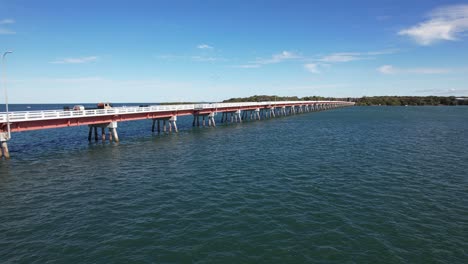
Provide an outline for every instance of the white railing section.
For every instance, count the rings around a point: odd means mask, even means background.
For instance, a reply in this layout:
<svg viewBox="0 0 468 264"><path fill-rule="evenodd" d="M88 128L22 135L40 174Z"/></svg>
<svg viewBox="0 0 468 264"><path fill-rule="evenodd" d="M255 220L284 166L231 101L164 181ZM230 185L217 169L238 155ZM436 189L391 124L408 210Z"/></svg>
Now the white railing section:
<svg viewBox="0 0 468 264"><path fill-rule="evenodd" d="M26 111L8 112L9 122L13 123L17 122L58 119L71 118L88 117L114 115L142 113L167 112L189 110L201 110L210 109L215 111L219 108L243 107L256 106L262 107L289 104L326 104L349 105L355 104L351 102L337 101L274 101L272 102L256 102L234 103L221 103L199 104L164 105L154 105L146 107L115 107L107 109L72 110L53 110L31 111ZM4 112L0 112L0 123L4 123L7 122L7 114Z"/></svg>

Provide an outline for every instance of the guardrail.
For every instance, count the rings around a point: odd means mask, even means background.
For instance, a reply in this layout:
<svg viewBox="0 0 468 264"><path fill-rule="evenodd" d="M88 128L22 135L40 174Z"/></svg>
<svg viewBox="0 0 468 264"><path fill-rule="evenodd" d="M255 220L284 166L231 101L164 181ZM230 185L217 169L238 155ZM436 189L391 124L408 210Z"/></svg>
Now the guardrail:
<svg viewBox="0 0 468 264"><path fill-rule="evenodd" d="M76 110L53 110L31 111L25 111L9 112L8 114L10 123L25 121L44 120L68 118L90 117L97 116L115 115L139 113L166 112L188 110L198 110L224 108L258 106L259 107L266 106L300 104L318 104L322 103L327 104L333 103L340 104L355 104L350 102L336 101L272 101L270 102L256 102L234 103L221 103L199 104L167 105L156 105L145 107L117 107L106 109ZM0 115L0 123L4 123L7 122L7 113L3 112Z"/></svg>

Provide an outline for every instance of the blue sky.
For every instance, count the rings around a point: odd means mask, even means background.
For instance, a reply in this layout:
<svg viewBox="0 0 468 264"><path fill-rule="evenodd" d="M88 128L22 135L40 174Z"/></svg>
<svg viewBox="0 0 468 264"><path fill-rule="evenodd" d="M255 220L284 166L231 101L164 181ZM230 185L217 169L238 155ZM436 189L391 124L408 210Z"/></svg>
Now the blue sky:
<svg viewBox="0 0 468 264"><path fill-rule="evenodd" d="M51 1L0 0L0 53L9 50L15 51L7 56L7 81L10 103L54 103L107 101L114 102L210 101L259 94L347 97L382 95L468 95L468 2L457 1L251 1Z"/></svg>

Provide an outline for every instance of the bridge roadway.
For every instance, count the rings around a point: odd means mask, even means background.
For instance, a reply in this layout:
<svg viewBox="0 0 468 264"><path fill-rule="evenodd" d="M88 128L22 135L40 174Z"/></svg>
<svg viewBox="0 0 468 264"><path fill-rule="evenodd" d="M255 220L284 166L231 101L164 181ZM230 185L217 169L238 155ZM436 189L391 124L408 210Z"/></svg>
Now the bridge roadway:
<svg viewBox="0 0 468 264"><path fill-rule="evenodd" d="M194 115L193 126L200 126L200 116L204 127L206 117L209 126L216 126L215 117L217 113L222 113L220 123L240 122L244 119L257 120L299 113L324 110L354 105L354 102L336 101L279 101L277 102L250 102L228 103L192 104L170 105L154 105L146 107L116 107L105 109L75 110L56 110L28 111L0 113L0 147L4 157L9 158L7 142L11 137L11 132L16 132L56 128L89 125L89 131L88 138L91 142L93 128L96 141L98 138L97 128L101 128L102 132L101 138L105 141L105 128L109 129L109 140L118 142L117 127L118 122L148 119L153 119L152 131L155 132L155 126L157 121L157 131L161 133L160 122L162 120L163 132L167 131L166 120L168 123L170 132L173 126L176 133L177 131L176 121L178 116Z"/></svg>

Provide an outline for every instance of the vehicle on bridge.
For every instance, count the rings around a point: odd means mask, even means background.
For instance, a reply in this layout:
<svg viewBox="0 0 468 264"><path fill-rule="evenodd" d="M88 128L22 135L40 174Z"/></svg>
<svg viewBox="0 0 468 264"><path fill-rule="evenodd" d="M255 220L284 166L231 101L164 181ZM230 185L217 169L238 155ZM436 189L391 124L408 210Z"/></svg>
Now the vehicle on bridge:
<svg viewBox="0 0 468 264"><path fill-rule="evenodd" d="M97 108L100 109L108 109L112 108L112 107L111 103L107 103L101 102L97 104Z"/></svg>
<svg viewBox="0 0 468 264"><path fill-rule="evenodd" d="M76 105L71 108L68 106L64 106L63 109L65 111L82 111L86 110L103 109L111 109L113 104L106 102L107 103L101 102L97 104L96 107L86 107L82 105Z"/></svg>

